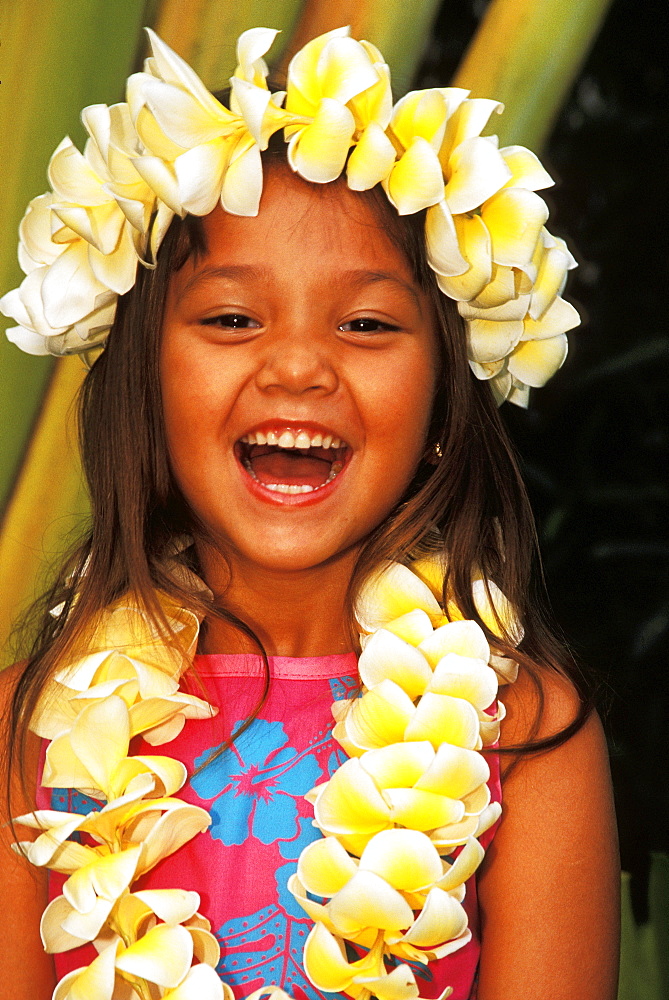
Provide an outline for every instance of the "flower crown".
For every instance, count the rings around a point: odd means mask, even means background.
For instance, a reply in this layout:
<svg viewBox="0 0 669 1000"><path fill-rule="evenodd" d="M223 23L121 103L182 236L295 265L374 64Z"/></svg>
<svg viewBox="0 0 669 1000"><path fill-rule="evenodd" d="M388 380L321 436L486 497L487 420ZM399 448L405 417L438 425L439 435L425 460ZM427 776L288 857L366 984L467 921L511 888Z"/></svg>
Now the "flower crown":
<svg viewBox="0 0 669 1000"><path fill-rule="evenodd" d="M364 191L380 183L400 216L426 210L427 258L442 292L456 302L467 327L469 363L476 378L489 381L496 399L526 405L530 387L541 387L563 363L567 353L566 331L579 324L578 312L559 295L575 262L564 242L547 232L548 207L536 192L554 183L533 153L520 146L499 147L495 136L480 136L491 115L504 109L497 101L473 98L461 88L435 88L411 92L393 105L388 65L372 43L352 39L346 26L315 38L295 55L288 68L286 92L270 93L266 81L268 69L263 58L278 32L256 27L240 35L228 108L218 101L185 62L149 29L152 52L143 70L127 79L126 103L87 106L81 116L89 136L83 156L66 137L51 157L48 174L52 190L31 200L20 226L19 262L27 277L0 300L0 310L19 324L7 330L8 338L27 353L63 355L102 347L113 322L117 299L135 284L138 264L151 265L174 214L205 216L219 203L229 213L252 217L258 213L263 181L261 154L273 134L283 128L289 166L308 182L327 183L345 174L350 189Z"/></svg>

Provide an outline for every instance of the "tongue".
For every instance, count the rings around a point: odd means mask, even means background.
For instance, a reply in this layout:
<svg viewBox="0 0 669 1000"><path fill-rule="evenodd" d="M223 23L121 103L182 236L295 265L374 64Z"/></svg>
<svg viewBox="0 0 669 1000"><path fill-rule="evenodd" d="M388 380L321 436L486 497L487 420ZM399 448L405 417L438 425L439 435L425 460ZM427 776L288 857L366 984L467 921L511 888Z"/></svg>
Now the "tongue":
<svg viewBox="0 0 669 1000"><path fill-rule="evenodd" d="M255 456L250 458L250 464L257 479L264 484L308 485L315 488L322 485L328 477L331 467L331 462L327 460L302 454L296 451L283 451L279 450L268 454Z"/></svg>

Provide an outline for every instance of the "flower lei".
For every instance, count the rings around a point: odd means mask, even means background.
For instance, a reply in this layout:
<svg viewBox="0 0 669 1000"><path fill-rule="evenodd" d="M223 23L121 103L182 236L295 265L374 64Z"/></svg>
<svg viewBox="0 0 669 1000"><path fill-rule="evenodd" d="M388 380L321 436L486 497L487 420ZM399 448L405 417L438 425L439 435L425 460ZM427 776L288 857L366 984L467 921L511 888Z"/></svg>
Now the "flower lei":
<svg viewBox="0 0 669 1000"><path fill-rule="evenodd" d="M433 561L423 560L408 567L393 562L362 590L357 611L364 646L359 662L362 697L334 704L334 737L349 756L329 780L308 793L322 837L304 848L288 887L315 924L304 945L304 971L318 990L344 991L356 1000L414 1000L420 993L408 961L424 964L458 950L472 937L463 906L466 884L485 854L477 838L499 818L501 806L490 802L488 764L479 750L496 742L504 710L496 701L498 683L515 679L516 663L491 654L482 629L449 605L447 618L438 603L442 575ZM101 614L68 665L61 668L41 700L30 728L48 743L42 780L44 787L72 788L106 802L86 815L46 809L20 816L16 821L40 831L36 839L16 846L33 864L67 874L62 893L47 905L40 927L45 950L60 953L92 941L100 954L88 966L69 973L57 985L52 1000L234 1000L215 970L221 951L205 917L198 912L199 894L178 889L133 891L132 883L211 824L209 813L174 796L187 780L185 765L165 755L129 755L130 739L140 734L152 746L167 743L180 733L186 719L210 717L218 711L204 700L179 690L179 681L195 654L199 624L195 616L158 594L170 631L160 635L136 603L121 599ZM499 617L521 638L509 608L495 584L477 579L472 591L482 619L493 629ZM264 987L252 996L287 999L282 990ZM345 944L353 945L360 957L351 961Z"/></svg>
<svg viewBox="0 0 669 1000"><path fill-rule="evenodd" d="M428 260L443 293L455 300L467 326L469 363L477 379L488 380L497 400L526 405L530 386L542 386L563 363L567 350L566 332L580 323L577 311L561 297L568 270L576 264L564 242L547 232L548 206L536 192L554 183L533 153L517 145L499 149L496 136L480 136L492 114L504 110L498 101L468 98L468 91L450 87L413 91L393 105L388 65L373 44L349 38L348 27L331 31L307 43L289 63L286 92L270 93L266 83L268 69L263 58L278 32L257 27L240 35L228 108L217 100L181 58L149 30L152 52L143 71L128 78L125 104L87 106L81 116L89 136L83 156L66 137L52 156L48 173L52 190L32 200L20 225L19 261L26 276L21 285L0 299L0 310L19 324L7 330L8 338L28 353L59 355L86 351L103 345L113 321L117 299L135 284L138 262L150 267L174 214L205 216L219 203L230 213L251 217L258 212L263 180L261 155L275 131L284 130L289 166L308 181L325 184L345 174L349 188L362 191L381 184L399 215L426 210L425 232Z"/></svg>

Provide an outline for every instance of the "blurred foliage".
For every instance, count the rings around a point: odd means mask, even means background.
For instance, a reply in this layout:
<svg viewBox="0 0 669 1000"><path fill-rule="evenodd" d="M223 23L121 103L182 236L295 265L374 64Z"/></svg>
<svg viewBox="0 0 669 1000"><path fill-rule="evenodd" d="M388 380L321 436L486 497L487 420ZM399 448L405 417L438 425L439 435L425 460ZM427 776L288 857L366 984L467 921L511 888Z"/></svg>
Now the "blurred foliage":
<svg viewBox="0 0 669 1000"><path fill-rule="evenodd" d="M559 185L549 193L552 230L567 235L581 262L567 290L584 314L584 326L570 336L571 354L563 370L533 400L527 413L506 406L506 419L519 451L538 520L548 588L556 619L580 661L598 673L609 693L607 718L620 829L623 867L631 874L631 899L638 922L648 918L647 888L651 851L669 851L669 756L665 751L669 696L667 653L669 646L669 537L667 510L669 495L669 343L660 298L667 283L666 169L658 151L668 126L669 95L662 23L666 22L666 0L615 0L601 32L571 92L543 156ZM485 1L445 3L417 83L427 87L450 78L486 7Z"/></svg>
<svg viewBox="0 0 669 1000"><path fill-rule="evenodd" d="M652 857L649 883L649 919L641 925L637 923L633 914L629 889L630 885L630 876L624 872L622 888L622 928L620 982L617 1000L665 1000L669 995L669 856L654 853Z"/></svg>

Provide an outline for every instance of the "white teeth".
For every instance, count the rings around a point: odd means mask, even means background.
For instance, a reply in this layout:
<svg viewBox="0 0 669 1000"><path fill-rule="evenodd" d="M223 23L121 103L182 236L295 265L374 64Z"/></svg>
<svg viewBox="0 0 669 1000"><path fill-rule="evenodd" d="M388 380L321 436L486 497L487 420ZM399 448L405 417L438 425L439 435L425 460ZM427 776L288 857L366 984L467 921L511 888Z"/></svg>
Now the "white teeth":
<svg viewBox="0 0 669 1000"><path fill-rule="evenodd" d="M289 430L285 430L279 434L275 431L261 432L250 432L242 437L241 441L250 445L265 445L276 446L286 449L296 448L300 449L317 448L332 449L336 450L346 445L343 440L330 434L324 435L320 432L312 435L303 430L298 431L296 435Z"/></svg>
<svg viewBox="0 0 669 1000"><path fill-rule="evenodd" d="M287 494L293 494L308 493L317 491L327 485L342 471L344 462L334 461L331 466L330 472L326 480L318 486L279 483L269 484L260 483L266 488L271 491ZM245 460L244 465L247 471L256 482L260 482L257 477L250 463Z"/></svg>
<svg viewBox="0 0 669 1000"><path fill-rule="evenodd" d="M290 431L286 430L280 436L277 443L280 448L291 448L295 447L295 439L293 435Z"/></svg>
<svg viewBox="0 0 669 1000"><path fill-rule="evenodd" d="M279 484L264 484L266 488L272 491L288 494L295 494L311 492L317 488L307 485Z"/></svg>

